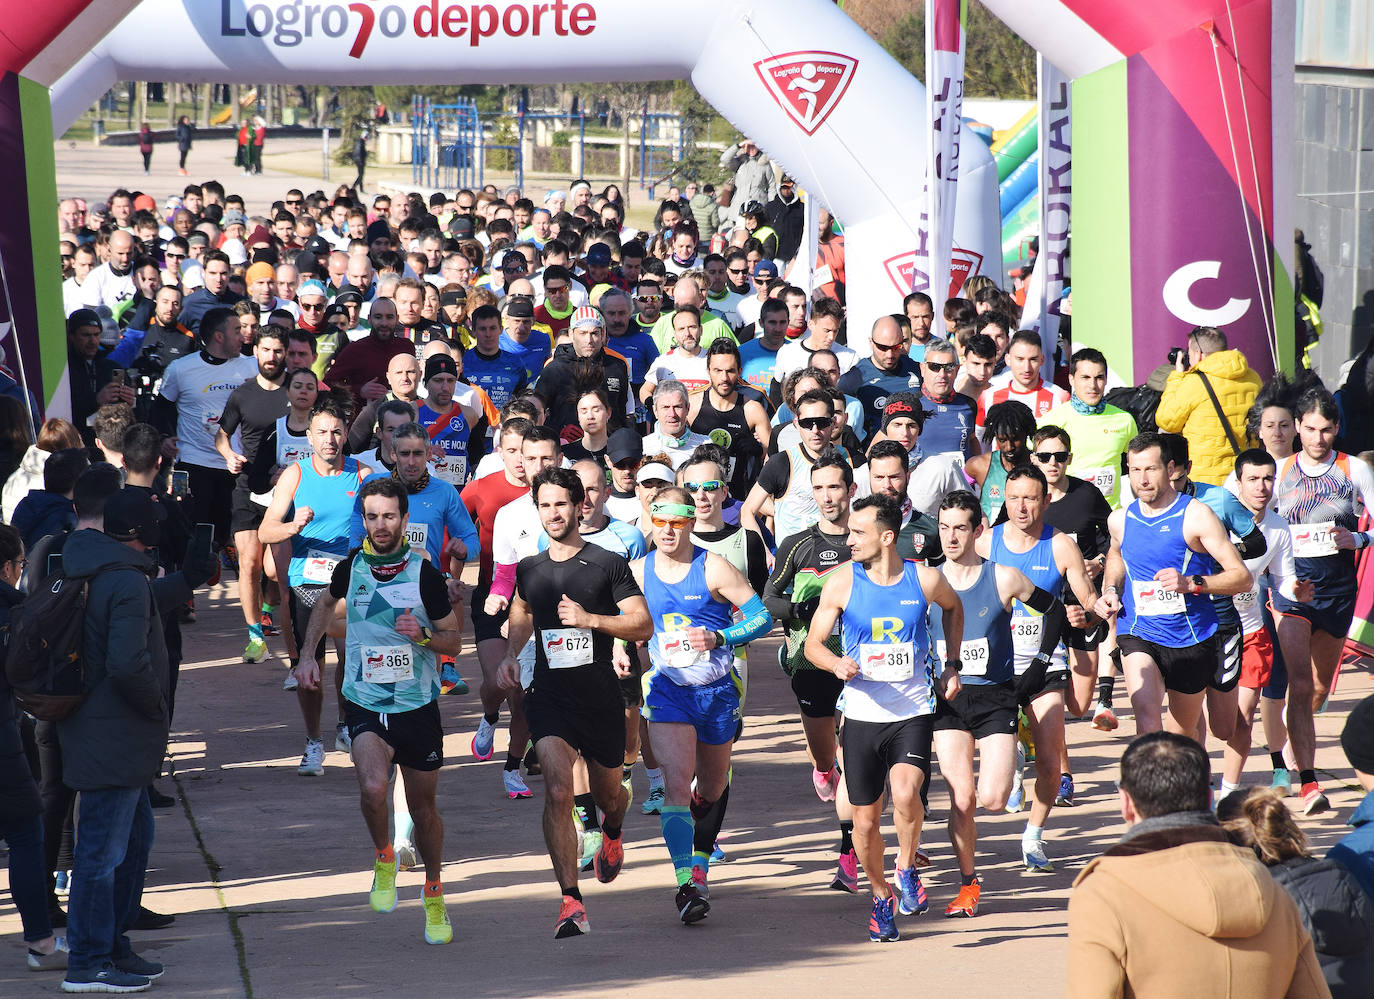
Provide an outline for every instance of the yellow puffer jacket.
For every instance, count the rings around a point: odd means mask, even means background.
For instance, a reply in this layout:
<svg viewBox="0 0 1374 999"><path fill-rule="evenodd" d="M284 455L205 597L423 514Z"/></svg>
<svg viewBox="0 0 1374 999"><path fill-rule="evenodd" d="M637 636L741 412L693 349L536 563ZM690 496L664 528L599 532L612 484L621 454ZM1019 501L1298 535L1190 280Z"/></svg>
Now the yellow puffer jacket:
<svg viewBox="0 0 1374 999"><path fill-rule="evenodd" d="M1260 377L1250 369L1241 351L1231 349L1204 356L1196 367L1186 372L1173 371L1169 375L1155 417L1160 430L1184 435L1188 440L1193 466L1190 478L1220 486L1234 466L1235 456L1198 372L1205 372L1241 449L1249 446L1245 427L1247 414L1263 384Z"/></svg>

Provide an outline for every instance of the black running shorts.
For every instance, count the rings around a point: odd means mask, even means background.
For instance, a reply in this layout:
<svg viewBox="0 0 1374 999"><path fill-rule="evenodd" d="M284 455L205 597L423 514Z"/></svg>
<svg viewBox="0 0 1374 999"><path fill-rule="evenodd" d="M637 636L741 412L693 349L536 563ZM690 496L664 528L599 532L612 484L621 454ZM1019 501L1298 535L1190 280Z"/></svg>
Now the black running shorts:
<svg viewBox="0 0 1374 999"><path fill-rule="evenodd" d="M1012 683L994 684L976 684L964 683L953 701L937 700L934 724L934 731L950 730L971 732L975 739L993 735L1004 734L1015 735L1017 728L1018 696Z"/></svg>
<svg viewBox="0 0 1374 999"><path fill-rule="evenodd" d="M374 733L392 749L394 762L400 766L417 771L434 771L443 767L443 733L440 713L437 700L410 711L395 713L380 713L345 700L345 720L351 739L355 741L364 733Z"/></svg>
<svg viewBox="0 0 1374 999"><path fill-rule="evenodd" d="M1218 665L1215 636L1195 645L1178 648L1164 646L1132 635L1119 635L1118 644L1124 657L1140 652L1152 658L1163 679L1166 690L1186 694L1202 693L1216 674Z"/></svg>
<svg viewBox="0 0 1374 999"><path fill-rule="evenodd" d="M846 783L851 804L857 807L871 805L882 799L890 769L897 764L913 765L921 769L928 784L930 773L934 715L923 715L892 722L867 722L845 719L841 734Z"/></svg>
<svg viewBox="0 0 1374 999"><path fill-rule="evenodd" d="M796 670L791 677L791 686L803 716L814 718L830 718L834 715L837 701L844 687L844 682L828 670L809 667Z"/></svg>

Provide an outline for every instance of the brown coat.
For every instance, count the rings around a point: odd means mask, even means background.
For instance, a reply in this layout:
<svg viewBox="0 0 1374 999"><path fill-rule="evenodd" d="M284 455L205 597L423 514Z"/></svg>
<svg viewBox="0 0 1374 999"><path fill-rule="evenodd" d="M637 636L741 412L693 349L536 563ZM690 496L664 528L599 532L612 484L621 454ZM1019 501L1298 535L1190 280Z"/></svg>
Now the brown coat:
<svg viewBox="0 0 1374 999"><path fill-rule="evenodd" d="M1128 837L1091 863L1076 880L1069 907L1068 999L1131 997L1138 999L1287 999L1319 999L1331 995L1294 902L1250 851L1230 844L1216 825L1179 825Z"/></svg>

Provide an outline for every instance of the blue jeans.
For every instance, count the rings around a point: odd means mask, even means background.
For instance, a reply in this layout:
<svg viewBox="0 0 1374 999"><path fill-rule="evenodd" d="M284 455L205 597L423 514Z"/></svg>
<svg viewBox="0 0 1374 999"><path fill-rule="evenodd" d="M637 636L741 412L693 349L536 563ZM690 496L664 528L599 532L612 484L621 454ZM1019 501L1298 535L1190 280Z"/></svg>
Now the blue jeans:
<svg viewBox="0 0 1374 999"><path fill-rule="evenodd" d="M129 956L133 952L125 932L138 915L155 826L146 788L116 788L81 792L78 809L75 857L71 875L67 935L70 951L69 968L79 973L95 973L106 963Z"/></svg>
<svg viewBox="0 0 1374 999"><path fill-rule="evenodd" d="M0 836L9 846L8 868L11 893L21 916L25 941L31 943L47 939L52 933L47 904L48 893L43 850L43 829L41 815L35 815L29 818L0 822Z"/></svg>

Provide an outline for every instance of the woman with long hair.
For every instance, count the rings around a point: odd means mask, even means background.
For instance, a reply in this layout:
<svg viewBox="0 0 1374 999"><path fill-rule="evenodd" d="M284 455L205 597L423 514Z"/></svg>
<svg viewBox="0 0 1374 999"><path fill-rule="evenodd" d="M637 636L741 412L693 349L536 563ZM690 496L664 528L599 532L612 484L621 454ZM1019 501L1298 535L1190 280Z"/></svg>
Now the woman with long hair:
<svg viewBox="0 0 1374 999"><path fill-rule="evenodd" d="M1354 999L1368 996L1374 979L1374 904L1353 874L1339 862L1313 856L1304 833L1276 789L1251 787L1233 793L1217 803L1216 814L1233 842L1252 850L1282 887L1294 898L1334 999Z"/></svg>

